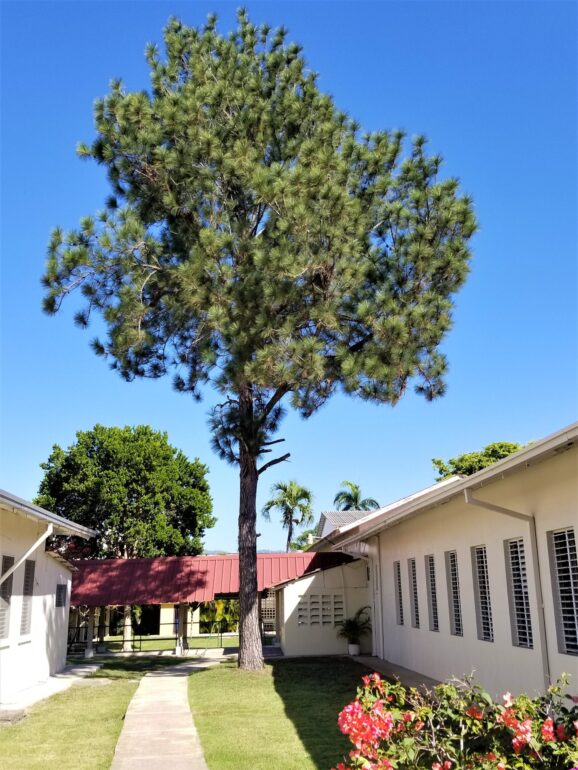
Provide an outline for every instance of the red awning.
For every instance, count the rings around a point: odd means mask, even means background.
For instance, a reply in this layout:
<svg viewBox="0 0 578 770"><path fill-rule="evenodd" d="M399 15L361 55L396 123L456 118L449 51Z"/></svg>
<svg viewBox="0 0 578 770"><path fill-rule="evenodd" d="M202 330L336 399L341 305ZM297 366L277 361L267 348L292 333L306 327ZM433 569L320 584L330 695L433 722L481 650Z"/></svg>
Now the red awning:
<svg viewBox="0 0 578 770"><path fill-rule="evenodd" d="M78 560L73 563L77 570L73 573L71 604L75 606L111 606L210 601L217 596L227 596L239 594L239 567L237 554L220 556L161 557L145 559L128 559ZM340 553L297 552L291 553L257 554L258 591L263 590L321 569L327 569L353 560L350 556Z"/></svg>

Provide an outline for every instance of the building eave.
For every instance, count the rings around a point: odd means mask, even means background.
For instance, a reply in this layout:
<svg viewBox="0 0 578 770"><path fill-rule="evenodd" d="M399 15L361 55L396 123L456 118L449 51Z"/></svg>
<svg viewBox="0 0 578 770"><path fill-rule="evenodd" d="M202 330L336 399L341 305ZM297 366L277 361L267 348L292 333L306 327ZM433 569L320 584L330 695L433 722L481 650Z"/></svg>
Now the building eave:
<svg viewBox="0 0 578 770"><path fill-rule="evenodd" d="M14 495L4 490L0 490L0 508L25 517L29 519L42 522L53 525L55 534L77 536L85 539L89 539L97 536L99 532L75 523Z"/></svg>
<svg viewBox="0 0 578 770"><path fill-rule="evenodd" d="M536 442L476 473L465 477L454 477L375 512L355 523L338 529L313 545L315 550L328 546L333 550L338 550L351 543L364 538L368 538L430 508L436 507L463 493L466 489L477 490L549 458L572 447L578 439L578 421L559 431Z"/></svg>

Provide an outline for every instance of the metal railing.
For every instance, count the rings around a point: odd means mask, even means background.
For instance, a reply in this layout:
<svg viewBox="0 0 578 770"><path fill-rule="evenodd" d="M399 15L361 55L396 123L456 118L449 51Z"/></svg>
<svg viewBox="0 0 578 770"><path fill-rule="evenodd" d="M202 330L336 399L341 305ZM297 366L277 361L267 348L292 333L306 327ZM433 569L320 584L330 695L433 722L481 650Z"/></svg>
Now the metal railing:
<svg viewBox="0 0 578 770"><path fill-rule="evenodd" d="M151 623L145 633L139 623L130 623L130 634L124 639L124 623L118 622L101 625L95 622L91 634L89 621L84 617L77 626L68 628L68 653L83 652L89 645L89 636L92 636L92 647L99 652L158 652L176 650L182 641L184 650L234 647L238 647L238 634L226 631L227 623L222 621L215 621L210 624L212 630L208 632L201 632L198 623L189 623L186 635L180 636L177 621L154 624L151 633Z"/></svg>

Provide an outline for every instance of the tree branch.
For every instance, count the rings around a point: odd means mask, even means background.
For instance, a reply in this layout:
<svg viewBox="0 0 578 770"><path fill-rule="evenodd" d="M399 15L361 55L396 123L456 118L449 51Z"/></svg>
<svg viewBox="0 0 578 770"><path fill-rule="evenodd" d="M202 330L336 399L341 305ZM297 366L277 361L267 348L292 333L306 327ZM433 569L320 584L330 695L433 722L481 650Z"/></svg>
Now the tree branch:
<svg viewBox="0 0 578 770"><path fill-rule="evenodd" d="M285 439L284 438L280 438L275 440L263 442L262 446L269 446L280 443L285 441Z"/></svg>
<svg viewBox="0 0 578 770"><path fill-rule="evenodd" d="M261 415L261 419L265 419L276 405L289 390L289 386L285 385L279 387L264 408Z"/></svg>
<svg viewBox="0 0 578 770"><path fill-rule="evenodd" d="M265 464L257 471L258 475L262 474L265 471L269 468L288 459L290 457L290 453L286 453L285 455L281 456L270 461Z"/></svg>

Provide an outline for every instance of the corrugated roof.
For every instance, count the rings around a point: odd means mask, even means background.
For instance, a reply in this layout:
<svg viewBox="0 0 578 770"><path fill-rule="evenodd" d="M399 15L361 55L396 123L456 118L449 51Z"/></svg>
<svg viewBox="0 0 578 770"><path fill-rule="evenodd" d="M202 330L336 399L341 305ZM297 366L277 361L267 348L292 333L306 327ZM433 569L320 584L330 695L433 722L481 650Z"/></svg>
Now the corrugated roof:
<svg viewBox="0 0 578 770"><path fill-rule="evenodd" d="M73 574L71 605L110 606L209 601L220 595L236 595L239 589L239 560L237 554L216 556L163 557L144 559L77 560L73 563L78 570ZM273 586L321 569L326 569L351 561L351 557L340 553L296 552L298 553L257 554L258 591L262 591Z"/></svg>

